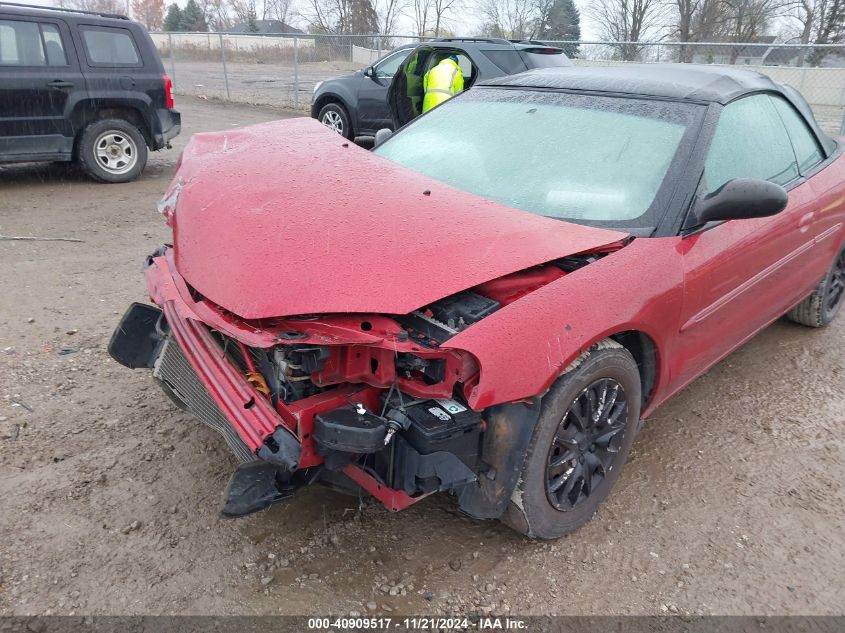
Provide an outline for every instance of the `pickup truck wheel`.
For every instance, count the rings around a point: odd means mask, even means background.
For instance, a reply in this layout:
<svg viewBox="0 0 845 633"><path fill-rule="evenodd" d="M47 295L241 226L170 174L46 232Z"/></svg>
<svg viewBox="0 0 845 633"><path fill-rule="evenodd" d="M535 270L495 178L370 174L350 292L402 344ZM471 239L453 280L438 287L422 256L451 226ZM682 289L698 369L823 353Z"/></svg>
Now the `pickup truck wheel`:
<svg viewBox="0 0 845 633"><path fill-rule="evenodd" d="M825 277L811 294L800 303L787 313L787 317L794 322L810 327L823 327L829 324L837 314L842 305L845 298L845 244L836 256L833 264Z"/></svg>
<svg viewBox="0 0 845 633"><path fill-rule="evenodd" d="M337 103L329 103L321 109L318 115L318 120L324 125L348 139L352 139L352 128L348 113L344 107Z"/></svg>
<svg viewBox="0 0 845 633"><path fill-rule="evenodd" d="M543 398L540 416L527 452L521 476L502 521L528 537L549 539L562 536L579 528L591 518L619 476L633 441L639 418L641 399L640 378L635 360L626 349L608 338L584 353L555 383Z"/></svg>
<svg viewBox="0 0 845 633"><path fill-rule="evenodd" d="M80 165L89 176L96 180L107 183L119 183L128 182L137 178L146 165L147 157L147 147L141 132L130 122L120 119L104 119L90 124L84 130L79 144L78 155Z"/></svg>

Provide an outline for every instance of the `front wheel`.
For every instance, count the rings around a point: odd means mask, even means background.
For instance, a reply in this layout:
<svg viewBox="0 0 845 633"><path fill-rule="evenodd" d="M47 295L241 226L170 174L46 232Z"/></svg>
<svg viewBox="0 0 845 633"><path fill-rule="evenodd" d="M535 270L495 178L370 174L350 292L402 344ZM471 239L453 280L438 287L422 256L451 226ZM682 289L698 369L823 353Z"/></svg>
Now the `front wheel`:
<svg viewBox="0 0 845 633"><path fill-rule="evenodd" d="M147 163L147 147L141 132L131 123L122 119L104 119L90 124L85 129L79 142L78 155L80 165L90 177L101 182L112 183L122 183L131 181L138 177Z"/></svg>
<svg viewBox="0 0 845 633"><path fill-rule="evenodd" d="M551 539L562 536L579 528L591 518L619 476L633 441L639 418L641 402L640 376L635 361L627 349L607 338L582 355L555 383L543 398L540 416L527 452L519 482L503 519L509 526L530 537Z"/></svg>
<svg viewBox="0 0 845 633"><path fill-rule="evenodd" d="M318 120L326 126L339 134L345 138L352 139L353 133L349 116L345 108L341 105L337 103L329 103L321 109L318 115Z"/></svg>
<svg viewBox="0 0 845 633"><path fill-rule="evenodd" d="M845 244L837 254L831 267L826 276L809 296L787 313L787 317L794 322L811 327L823 327L829 324L839 311L845 299Z"/></svg>

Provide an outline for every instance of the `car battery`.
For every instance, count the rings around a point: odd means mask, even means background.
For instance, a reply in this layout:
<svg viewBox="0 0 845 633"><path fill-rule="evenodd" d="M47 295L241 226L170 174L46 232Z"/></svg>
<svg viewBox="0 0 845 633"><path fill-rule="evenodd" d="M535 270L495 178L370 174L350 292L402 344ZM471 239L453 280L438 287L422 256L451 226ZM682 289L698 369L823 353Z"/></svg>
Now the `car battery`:
<svg viewBox="0 0 845 633"><path fill-rule="evenodd" d="M411 421L410 427L402 432L403 437L421 454L427 454L439 451L451 452L472 469L476 467L479 457L481 433L483 424L481 415L473 411L463 404L454 400L426 400L404 407L404 412Z"/></svg>

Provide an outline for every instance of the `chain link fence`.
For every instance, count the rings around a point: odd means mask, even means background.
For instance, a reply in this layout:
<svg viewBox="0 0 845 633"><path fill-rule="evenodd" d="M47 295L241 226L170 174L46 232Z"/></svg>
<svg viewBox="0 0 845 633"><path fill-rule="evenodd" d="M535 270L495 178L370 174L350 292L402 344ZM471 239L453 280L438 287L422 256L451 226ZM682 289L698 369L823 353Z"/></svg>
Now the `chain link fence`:
<svg viewBox="0 0 845 633"><path fill-rule="evenodd" d="M304 109L308 107L315 85L323 80L364 68L395 47L419 42L420 38L405 36L346 35L342 36L293 34L277 35L262 35L222 33L166 33L152 32L151 36L173 81L175 93L201 97L224 99L243 103L280 106Z"/></svg>
<svg viewBox="0 0 845 633"><path fill-rule="evenodd" d="M318 82L366 67L390 50L399 46L418 44L422 38L411 36L276 34L271 35L222 33L154 33L152 37L172 78L176 93L260 105L272 105L305 110L309 107L312 93ZM830 134L840 134L845 118L845 45L813 45L762 43L731 44L723 43L545 41L541 43L562 47L576 65L614 65L634 62L653 63L694 63L733 66L755 70L798 89L810 103L820 124Z"/></svg>

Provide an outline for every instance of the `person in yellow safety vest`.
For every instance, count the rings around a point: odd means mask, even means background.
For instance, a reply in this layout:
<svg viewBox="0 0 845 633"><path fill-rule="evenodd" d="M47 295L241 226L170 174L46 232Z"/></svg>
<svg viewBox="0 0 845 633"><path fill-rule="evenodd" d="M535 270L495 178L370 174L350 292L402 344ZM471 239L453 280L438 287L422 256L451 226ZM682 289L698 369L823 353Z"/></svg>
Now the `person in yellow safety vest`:
<svg viewBox="0 0 845 633"><path fill-rule="evenodd" d="M456 56L451 55L442 60L425 74L423 81L424 96L422 109L423 113L446 101L462 91L464 87L464 78Z"/></svg>

